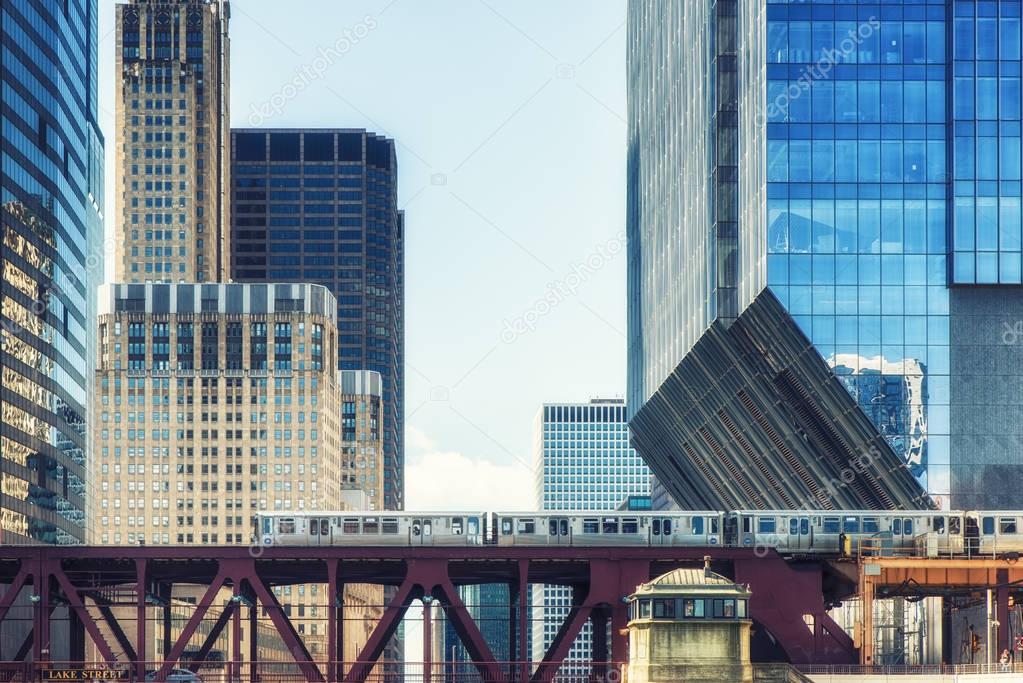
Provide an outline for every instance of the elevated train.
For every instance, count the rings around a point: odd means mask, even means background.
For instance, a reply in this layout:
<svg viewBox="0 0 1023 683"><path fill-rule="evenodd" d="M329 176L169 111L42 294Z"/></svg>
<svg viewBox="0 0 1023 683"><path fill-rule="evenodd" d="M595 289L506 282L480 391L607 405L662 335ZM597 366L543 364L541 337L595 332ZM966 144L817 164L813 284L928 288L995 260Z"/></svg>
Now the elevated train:
<svg viewBox="0 0 1023 683"><path fill-rule="evenodd" d="M660 512L586 511L557 512L411 512L317 511L257 513L256 543L262 546L290 545L415 546L719 546L772 548L785 555L838 555L855 553L869 545L875 551L894 554L949 555L1003 555L1023 552L1023 511L820 511L774 510L770 511L682 511Z"/></svg>

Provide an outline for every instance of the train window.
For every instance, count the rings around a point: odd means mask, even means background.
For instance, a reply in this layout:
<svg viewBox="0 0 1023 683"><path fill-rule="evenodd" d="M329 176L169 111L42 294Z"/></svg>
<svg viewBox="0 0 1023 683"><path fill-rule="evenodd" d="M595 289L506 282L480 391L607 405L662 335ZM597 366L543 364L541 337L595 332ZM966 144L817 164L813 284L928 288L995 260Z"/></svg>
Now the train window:
<svg viewBox="0 0 1023 683"><path fill-rule="evenodd" d="M456 517L451 519L451 531L452 535L462 535L463 531L463 521L461 517Z"/></svg>
<svg viewBox="0 0 1023 683"><path fill-rule="evenodd" d="M320 521L320 535L325 536L330 536L329 523L329 518L322 518Z"/></svg>
<svg viewBox="0 0 1023 683"><path fill-rule="evenodd" d="M474 536L479 535L479 519L475 517L470 517L467 521L467 526L468 534Z"/></svg>
<svg viewBox="0 0 1023 683"><path fill-rule="evenodd" d="M844 517L843 527L843 531L847 533L858 533L860 530L860 522L857 516Z"/></svg>
<svg viewBox="0 0 1023 683"><path fill-rule="evenodd" d="M672 521L669 519L663 519L663 535L668 536L672 535Z"/></svg>
<svg viewBox="0 0 1023 683"><path fill-rule="evenodd" d="M411 529L412 535L417 537L421 535L422 531L422 525L421 520L417 519L413 519Z"/></svg>
<svg viewBox="0 0 1023 683"><path fill-rule="evenodd" d="M319 535L319 525L318 520L314 518L310 520L310 534L314 536Z"/></svg>
<svg viewBox="0 0 1023 683"><path fill-rule="evenodd" d="M599 522L597 518L584 518L583 523L582 529L584 534L599 534Z"/></svg>
<svg viewBox="0 0 1023 683"><path fill-rule="evenodd" d="M986 535L990 535L994 534L995 530L995 523L993 517L984 517L982 520L982 532Z"/></svg>
<svg viewBox="0 0 1023 683"><path fill-rule="evenodd" d="M710 517L710 534L715 535L719 533L719 518L715 517Z"/></svg>
<svg viewBox="0 0 1023 683"><path fill-rule="evenodd" d="M363 519L363 533L368 534L377 535L379 532L379 522L377 518L373 517Z"/></svg>
<svg viewBox="0 0 1023 683"><path fill-rule="evenodd" d="M386 535L387 534L397 534L399 530L398 520L394 518L388 518L383 520L382 525L382 533Z"/></svg>
<svg viewBox="0 0 1023 683"><path fill-rule="evenodd" d="M560 530L562 536L569 536L569 523L567 519L562 519L559 524Z"/></svg>
<svg viewBox="0 0 1023 683"><path fill-rule="evenodd" d="M622 520L622 524L621 529L623 534L638 534L638 520L634 518L627 518Z"/></svg>
<svg viewBox="0 0 1023 683"><path fill-rule="evenodd" d="M799 527L799 522L797 518L791 518L789 524L789 531L790 535L798 535Z"/></svg>
<svg viewBox="0 0 1023 683"><path fill-rule="evenodd" d="M945 517L935 517L933 520L933 529L936 533L940 534L944 534L945 528Z"/></svg>
<svg viewBox="0 0 1023 683"><path fill-rule="evenodd" d="M652 521L652 534L658 537L661 533L661 520L656 518Z"/></svg>
<svg viewBox="0 0 1023 683"><path fill-rule="evenodd" d="M892 520L891 525L891 532L896 535L902 535L902 520L897 518Z"/></svg>
<svg viewBox="0 0 1023 683"><path fill-rule="evenodd" d="M549 522L549 536L556 536L558 531L558 523L556 519L550 519Z"/></svg>
<svg viewBox="0 0 1023 683"><path fill-rule="evenodd" d="M639 600L639 612L640 618L649 618L651 613L651 600Z"/></svg>
<svg viewBox="0 0 1023 683"><path fill-rule="evenodd" d="M502 518L502 524L501 531L502 535L512 535L513 531L513 520L510 518Z"/></svg>
<svg viewBox="0 0 1023 683"><path fill-rule="evenodd" d="M913 520L908 518L903 521L903 535L913 535Z"/></svg>
<svg viewBox="0 0 1023 683"><path fill-rule="evenodd" d="M840 532L840 519L837 517L825 517L823 521L823 533L836 534Z"/></svg>
<svg viewBox="0 0 1023 683"><path fill-rule="evenodd" d="M800 531L802 535L808 535L810 531L810 526L809 519L804 517L800 522Z"/></svg>
<svg viewBox="0 0 1023 683"><path fill-rule="evenodd" d="M704 519L701 517L692 517L692 527L694 535L704 535Z"/></svg>
<svg viewBox="0 0 1023 683"><path fill-rule="evenodd" d="M747 533L747 534L752 532L752 518L747 516L742 518L743 533Z"/></svg>
<svg viewBox="0 0 1023 683"><path fill-rule="evenodd" d="M423 523L423 536L432 536L432 520L426 518Z"/></svg>
<svg viewBox="0 0 1023 683"><path fill-rule="evenodd" d="M1017 534L1017 520L1013 517L1004 517L999 519L999 533L1004 534Z"/></svg>
<svg viewBox="0 0 1023 683"><path fill-rule="evenodd" d="M619 529L618 517L604 517L602 523L602 534L617 534Z"/></svg>
<svg viewBox="0 0 1023 683"><path fill-rule="evenodd" d="M517 534L536 534L535 524L535 520L530 518L525 519L517 519Z"/></svg>
<svg viewBox="0 0 1023 683"><path fill-rule="evenodd" d="M344 518L342 532L344 534L350 534L354 535L359 534L359 518Z"/></svg>
<svg viewBox="0 0 1023 683"><path fill-rule="evenodd" d="M296 530L295 518L282 518L278 520L278 533L283 534L294 534Z"/></svg>
<svg viewBox="0 0 1023 683"><path fill-rule="evenodd" d="M776 519L772 517L762 517L758 519L758 533L776 533Z"/></svg>
<svg viewBox="0 0 1023 683"><path fill-rule="evenodd" d="M948 527L949 525L949 533L952 535L961 535L961 519L957 517L950 517Z"/></svg>
<svg viewBox="0 0 1023 683"><path fill-rule="evenodd" d="M271 533L272 525L272 520L267 517L263 517L263 534L267 534Z"/></svg>
<svg viewBox="0 0 1023 683"><path fill-rule="evenodd" d="M865 517L863 520L863 533L879 533L880 527L879 518L873 517Z"/></svg>

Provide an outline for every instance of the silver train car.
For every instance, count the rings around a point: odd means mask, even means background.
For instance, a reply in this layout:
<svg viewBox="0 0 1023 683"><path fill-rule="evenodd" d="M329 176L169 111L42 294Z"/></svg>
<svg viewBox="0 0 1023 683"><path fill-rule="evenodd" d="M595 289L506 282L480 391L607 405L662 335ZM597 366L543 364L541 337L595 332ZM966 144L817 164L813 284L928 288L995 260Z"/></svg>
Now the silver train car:
<svg viewBox="0 0 1023 683"><path fill-rule="evenodd" d="M769 510L717 512L672 511L658 512L590 511L554 512L444 512L288 511L256 514L255 544L267 547L279 545L426 546L722 546L773 549L786 556L838 556L865 553L927 556L972 555L1023 555L1023 511L962 512L958 511L815 511Z"/></svg>

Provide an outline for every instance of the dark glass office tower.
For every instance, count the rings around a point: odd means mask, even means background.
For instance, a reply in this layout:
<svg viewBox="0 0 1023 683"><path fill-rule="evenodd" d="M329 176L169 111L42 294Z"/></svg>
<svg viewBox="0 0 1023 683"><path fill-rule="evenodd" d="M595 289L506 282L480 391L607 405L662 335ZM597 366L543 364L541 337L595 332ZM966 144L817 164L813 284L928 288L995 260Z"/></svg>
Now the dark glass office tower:
<svg viewBox="0 0 1023 683"><path fill-rule="evenodd" d="M91 375L94 360L95 288L103 276L102 220L103 140L97 121L97 0L54 1L4 0L2 8L2 202L2 255L0 259L0 345L2 424L0 445L0 543L76 543L86 540L86 481Z"/></svg>
<svg viewBox="0 0 1023 683"><path fill-rule="evenodd" d="M404 215L397 208L397 167L393 141L363 130L337 129L284 130L238 129L232 130L232 274L240 282L280 281L317 283L328 287L338 299L339 354L338 367L343 370L365 369L379 372L384 381L384 509L402 509L404 500L403 417L403 285L403 253Z"/></svg>
<svg viewBox="0 0 1023 683"><path fill-rule="evenodd" d="M666 379L712 365L716 357L691 355L713 326L727 330L748 311L750 323L704 347L739 353L799 346L805 338L917 481L943 506L998 508L1019 499L1009 483L1023 476L1023 375L1019 358L1023 337L1020 244L1020 3L965 0L888 0L884 2L704 1L681 3L635 0L629 3L629 398L637 447L675 498L696 498L671 482L685 480L701 492L724 475L700 474L700 466L717 467L717 446L737 465L755 464L757 453L780 451L769 436L813 443L809 457L825 461L834 452L861 452L872 438L848 421L839 395L804 386L783 375L782 367L809 373L815 359L771 356L758 368L776 393L759 400L788 408L751 438L745 420L717 435L699 431L721 423L689 413L692 399L669 394ZM778 340L758 340L756 326L776 315L789 318L794 329L778 324ZM752 410L736 394L720 395L720 409L735 419ZM839 474L842 457L810 479ZM692 419L678 431L680 414Z"/></svg>

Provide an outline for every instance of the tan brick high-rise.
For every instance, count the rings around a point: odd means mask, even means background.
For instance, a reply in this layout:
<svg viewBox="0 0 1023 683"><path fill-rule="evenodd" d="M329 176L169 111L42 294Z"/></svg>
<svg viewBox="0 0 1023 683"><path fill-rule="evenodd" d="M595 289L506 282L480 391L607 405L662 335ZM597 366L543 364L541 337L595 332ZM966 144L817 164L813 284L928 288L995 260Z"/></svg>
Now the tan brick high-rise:
<svg viewBox="0 0 1023 683"><path fill-rule="evenodd" d="M93 541L105 544L249 543L255 512L263 510L335 510L340 508L340 393L334 361L336 350L336 303L329 291L317 285L167 284L125 285L106 285L100 290L99 353L96 387L98 420L91 476L93 494L92 525Z"/></svg>
<svg viewBox="0 0 1023 683"><path fill-rule="evenodd" d="M224 0L133 0L116 6L115 225L117 239L116 278L118 282L184 282L228 280L230 203L229 158L229 3Z"/></svg>

